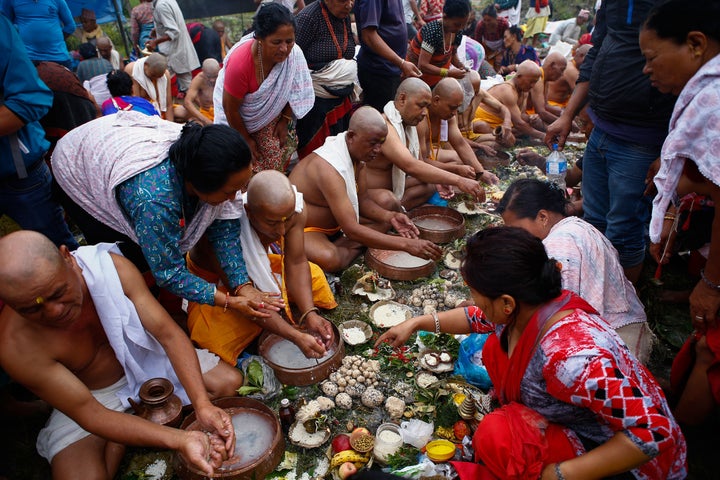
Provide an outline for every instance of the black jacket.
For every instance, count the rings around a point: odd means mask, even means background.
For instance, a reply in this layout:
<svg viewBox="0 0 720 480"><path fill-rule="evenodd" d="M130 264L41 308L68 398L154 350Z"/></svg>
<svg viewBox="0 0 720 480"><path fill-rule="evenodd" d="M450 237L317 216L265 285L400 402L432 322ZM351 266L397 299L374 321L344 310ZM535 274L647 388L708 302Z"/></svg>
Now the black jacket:
<svg viewBox="0 0 720 480"><path fill-rule="evenodd" d="M605 0L597 14L595 27L592 37L593 47L588 53L581 67L578 82L589 81L589 103L595 114L606 121L642 127L667 129L676 97L661 93L651 85L648 77L642 71L645 61L639 46L639 31L650 10L663 0Z"/></svg>

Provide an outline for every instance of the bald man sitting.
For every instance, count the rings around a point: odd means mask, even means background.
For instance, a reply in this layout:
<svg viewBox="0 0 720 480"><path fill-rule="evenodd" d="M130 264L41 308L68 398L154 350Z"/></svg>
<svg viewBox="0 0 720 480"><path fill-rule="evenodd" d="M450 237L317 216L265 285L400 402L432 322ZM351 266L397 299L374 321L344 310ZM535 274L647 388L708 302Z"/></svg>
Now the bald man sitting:
<svg viewBox="0 0 720 480"><path fill-rule="evenodd" d="M472 149L465 140L459 128L456 114L463 101L464 95L462 87L455 78L444 78L433 88L427 118L417 126L418 135L420 139L421 155L425 158L436 161L433 165L460 175L479 180L489 184L498 184L498 178L490 172L485 170ZM494 149L487 153L494 154Z"/></svg>
<svg viewBox="0 0 720 480"><path fill-rule="evenodd" d="M526 114L530 115L537 114L544 124L548 125L558 119L563 110L559 107L555 106L549 104L547 98L548 83L557 81L562 77L567 65L567 61L563 55L558 52L551 52L544 60L541 69L541 79L533 86L528 95Z"/></svg>
<svg viewBox="0 0 720 480"><path fill-rule="evenodd" d="M458 125L463 135L471 148L481 148L481 145L488 144L493 148L502 147L512 147L515 143L515 139L512 133L512 122L509 110L485 90L481 88L481 77L477 71L470 70L466 76L473 88L474 96L466 108L458 112ZM502 121L500 125L493 127L483 121L473 121L475 112L480 105L485 105L490 111L497 112Z"/></svg>
<svg viewBox="0 0 720 480"><path fill-rule="evenodd" d="M126 65L125 70L133 79L133 96L141 97L151 102L163 119L170 121L174 121L173 107L171 89L170 74L167 68L168 64L167 57L159 53L152 53L151 55L139 59Z"/></svg>
<svg viewBox="0 0 720 480"><path fill-rule="evenodd" d="M541 70L539 66L530 60L525 60L518 66L516 74L501 84L495 85L489 89L488 93L509 109L515 135L525 135L535 139L544 139L545 133L537 129L526 120L527 116L524 112L528 93L541 77ZM474 122L483 122L494 128L502 124L502 118L495 112L489 110L481 104L475 112Z"/></svg>
<svg viewBox="0 0 720 480"><path fill-rule="evenodd" d="M229 453L233 455L235 439L231 419L225 412L210 403L210 398L233 395L242 382L242 374L206 351L196 351L185 334L149 292L142 276L132 263L124 258L114 244L81 247L72 254L64 245L59 249L43 235L30 231L19 231L0 238L0 296L7 304L0 314L0 367L16 381L56 408L36 441L38 452L50 462L54 479L76 478L113 479L124 452L124 444L177 450L208 477ZM127 397L136 399L142 382L154 377L170 378L184 404L192 403L203 430L214 433L212 438L201 431L179 430L158 425L134 415L122 413L129 405Z"/></svg>
<svg viewBox="0 0 720 480"><path fill-rule="evenodd" d="M575 87L579 74L579 69L592 45L585 44L574 48L572 61L568 63L561 77L557 80L547 84L547 98L548 104L561 110L566 106Z"/></svg>
<svg viewBox="0 0 720 480"><path fill-rule="evenodd" d="M417 238L418 230L406 215L400 212L400 202L393 199L392 205L380 205L368 195L366 164L376 160L388 135L388 127L382 115L374 108L366 106L357 110L351 119L348 131L326 139L325 144L299 162L290 175L290 180L304 195L308 213L305 231L305 250L309 260L316 263L325 271L336 272L346 268L365 247L400 250L422 258L437 259L442 252L441 248L430 242ZM393 227L399 235L386 234ZM361 215L366 223L361 224Z"/></svg>
<svg viewBox="0 0 720 480"><path fill-rule="evenodd" d="M295 343L308 358L320 358L333 343L333 331L329 322L320 315L318 307L331 310L337 306L323 271L317 265L309 264L305 252L304 231L307 214L302 193L297 192L285 175L278 171L266 170L253 175L244 198L244 214L241 218L241 243L248 275L258 290L282 297L285 302L285 318L273 309L264 310L271 316L261 324L235 311L227 311L223 307L190 303L188 307L188 326L192 341L218 355L226 362L234 365L242 351L265 329ZM213 283L221 279L227 284L215 254L209 255L209 243L205 242L190 252L188 267L191 272ZM280 244L283 255L268 253L272 243ZM299 312L296 316L290 308L288 300L296 306Z"/></svg>
<svg viewBox="0 0 720 480"><path fill-rule="evenodd" d="M480 199L484 199L484 191L477 181L441 169L420 159L420 143L417 132L416 126L426 118L431 99L431 91L427 83L417 78L407 78L398 87L395 100L387 103L384 109L383 116L388 126L388 136L376 159L366 164L367 180L369 195L381 204L385 203L384 198L391 192L404 208L411 209L426 202L437 191L441 191L443 196L451 195L453 186Z"/></svg>
<svg viewBox="0 0 720 480"><path fill-rule="evenodd" d="M193 120L204 125L212 124L214 119L213 93L220 68L220 64L213 58L208 58L203 61L201 72L193 78L184 100L184 105L177 105L174 109L174 114L176 121Z"/></svg>

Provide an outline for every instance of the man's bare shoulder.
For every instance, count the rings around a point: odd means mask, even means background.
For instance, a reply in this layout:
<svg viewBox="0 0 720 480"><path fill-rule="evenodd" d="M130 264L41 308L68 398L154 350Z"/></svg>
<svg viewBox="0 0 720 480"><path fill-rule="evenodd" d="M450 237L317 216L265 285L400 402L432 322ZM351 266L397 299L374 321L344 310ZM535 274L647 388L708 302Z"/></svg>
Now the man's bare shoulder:
<svg viewBox="0 0 720 480"><path fill-rule="evenodd" d="M518 95L516 90L510 83L507 82L493 86L488 92L499 101L507 106L517 101Z"/></svg>
<svg viewBox="0 0 720 480"><path fill-rule="evenodd" d="M14 372L19 369L24 371L34 369L34 365L43 364L54 361L54 345L56 337L47 329L34 325L11 308L6 305L0 313L0 366L15 378Z"/></svg>

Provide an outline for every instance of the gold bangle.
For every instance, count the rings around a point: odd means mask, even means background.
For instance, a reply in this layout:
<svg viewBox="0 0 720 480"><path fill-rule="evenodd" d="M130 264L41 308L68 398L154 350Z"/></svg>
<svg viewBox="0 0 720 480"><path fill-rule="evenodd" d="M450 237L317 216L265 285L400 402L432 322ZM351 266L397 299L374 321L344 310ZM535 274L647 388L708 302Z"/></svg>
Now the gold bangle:
<svg viewBox="0 0 720 480"><path fill-rule="evenodd" d="M669 220L674 221L676 217L677 216L673 213L666 213L664 216L664 220Z"/></svg>
<svg viewBox="0 0 720 480"><path fill-rule="evenodd" d="M281 112L281 116L284 118L289 122L293 121L292 120L292 117L289 115L282 113Z"/></svg>
<svg viewBox="0 0 720 480"><path fill-rule="evenodd" d="M302 314L298 322L298 324L299 328L303 323L306 317L312 312L319 312L319 308L317 307L312 307Z"/></svg>
<svg viewBox="0 0 720 480"><path fill-rule="evenodd" d="M233 294L235 296L239 296L240 292L245 286L250 285L254 287L254 284L252 280L249 280L238 286L234 289Z"/></svg>
<svg viewBox="0 0 720 480"><path fill-rule="evenodd" d="M438 315L436 311L435 310L432 314L435 324L435 334L438 335L441 333L440 324L440 320Z"/></svg>
<svg viewBox="0 0 720 480"><path fill-rule="evenodd" d="M225 301L223 309L223 313L226 313L228 309L229 303L229 296L230 296L228 292L225 292Z"/></svg>
<svg viewBox="0 0 720 480"><path fill-rule="evenodd" d="M440 76L444 78L445 77L447 77L448 73L448 69L446 68L440 68Z"/></svg>

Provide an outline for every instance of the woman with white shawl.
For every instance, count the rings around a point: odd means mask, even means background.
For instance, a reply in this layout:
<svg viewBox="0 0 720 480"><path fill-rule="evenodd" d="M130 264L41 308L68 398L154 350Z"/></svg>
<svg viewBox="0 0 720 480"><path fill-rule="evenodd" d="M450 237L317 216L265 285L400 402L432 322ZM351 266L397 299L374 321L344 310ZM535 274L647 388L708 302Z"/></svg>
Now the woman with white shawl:
<svg viewBox="0 0 720 480"><path fill-rule="evenodd" d="M662 147L660 168L654 180L658 193L654 201L650 227L651 251L657 262L667 263L667 241L672 226L677 225L676 214L671 203L676 194L684 195L692 192L709 197L715 204L707 262L689 299L694 334L676 357L671 375L674 393L679 397L674 413L680 423L700 424L720 402L720 322L717 315L720 310L720 176L720 164L717 160L720 143L718 128L720 124L720 31L718 24L720 5L714 0L697 0L688 3L681 0L672 0L655 8L650 14L640 33L640 47L646 59L644 71L659 91L679 95L670 122L668 135Z"/></svg>
<svg viewBox="0 0 720 480"><path fill-rule="evenodd" d="M297 146L295 119L304 117L313 106L315 96L309 71L301 49L295 43L296 24L292 13L280 4L270 3L261 7L253 21L253 33L246 36L231 49L220 72L214 93L215 123L228 124L240 132L249 145L253 156L253 168L255 172L268 169L286 171Z"/></svg>

